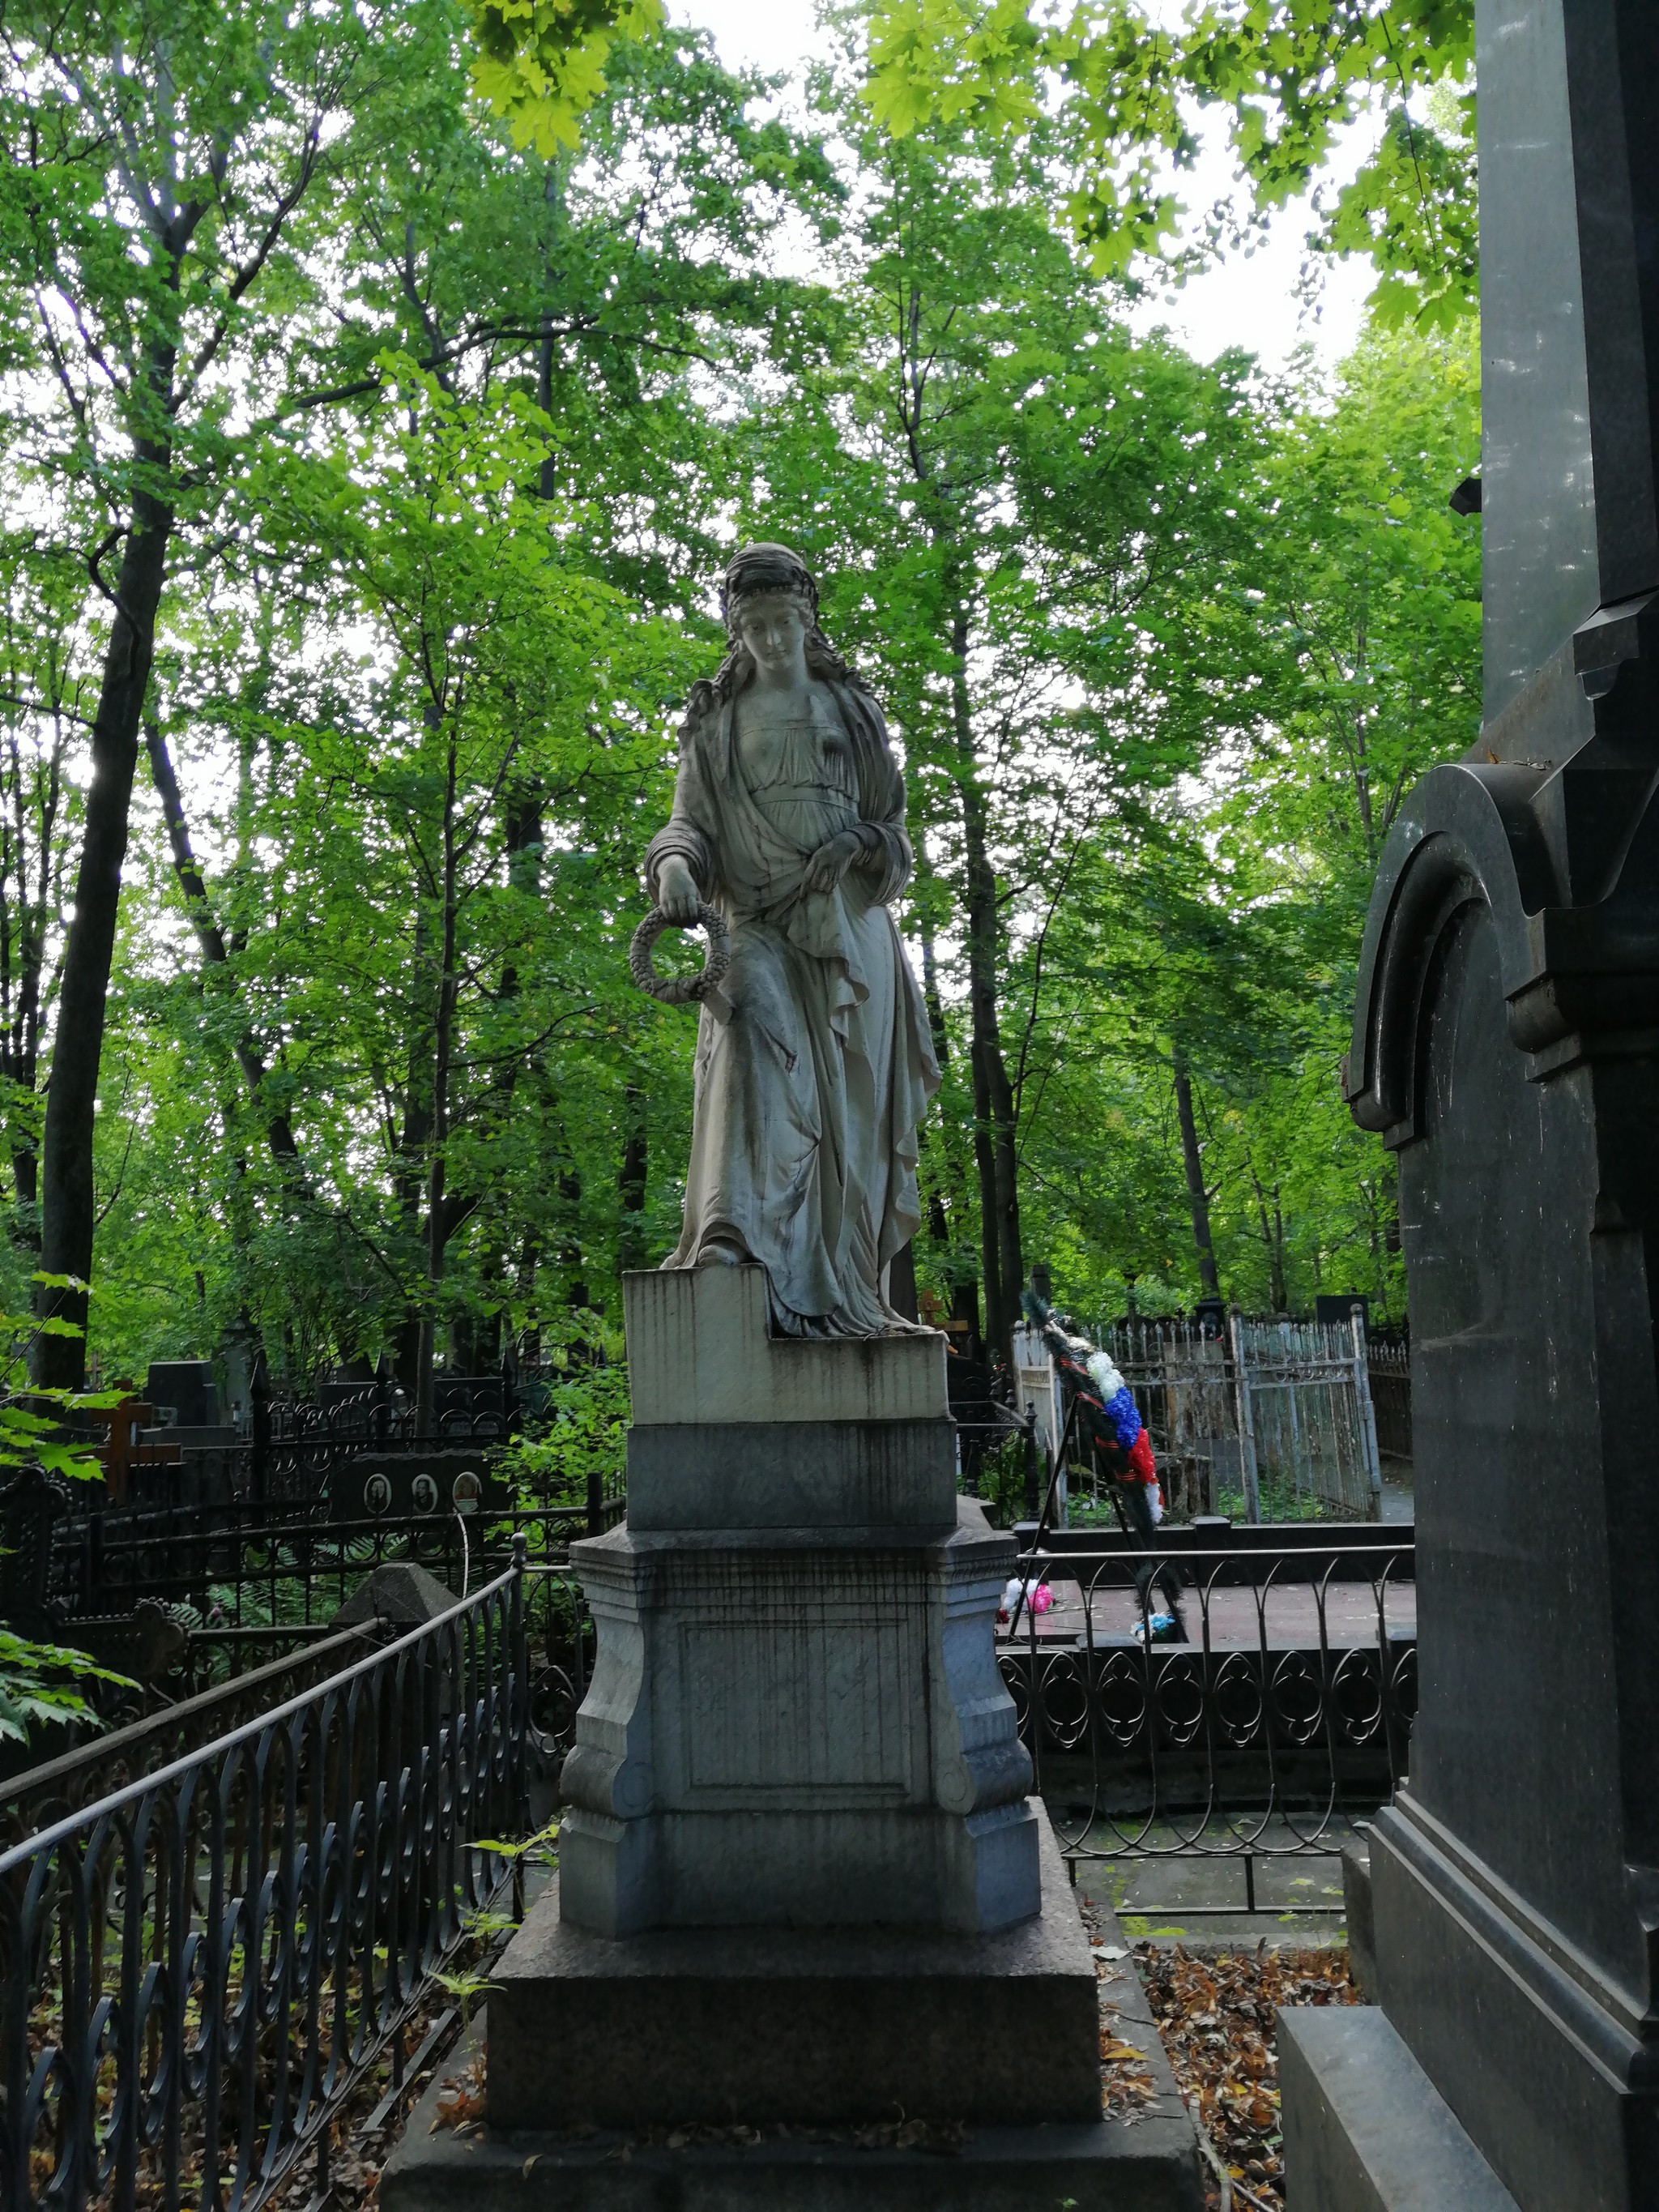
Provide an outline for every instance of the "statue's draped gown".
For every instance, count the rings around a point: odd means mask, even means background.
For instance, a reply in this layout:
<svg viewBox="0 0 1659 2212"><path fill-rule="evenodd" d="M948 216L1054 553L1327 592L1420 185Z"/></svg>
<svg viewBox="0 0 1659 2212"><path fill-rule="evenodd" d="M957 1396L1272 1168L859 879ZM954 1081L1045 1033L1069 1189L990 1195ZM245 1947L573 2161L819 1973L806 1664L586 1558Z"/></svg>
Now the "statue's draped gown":
<svg viewBox="0 0 1659 2212"><path fill-rule="evenodd" d="M866 1336L903 1327L885 1297L884 1269L919 1227L916 1127L939 1078L921 1000L888 907L911 872L902 784L876 702L858 686L817 681L811 718L770 723L766 769L746 769L737 737L735 704L705 691L683 740L672 817L647 853L646 887L654 901L661 860L677 853L731 930L730 1020L705 1004L699 1020L693 1136L680 1243L665 1266L691 1267L708 1240L738 1244L768 1269L774 1325L793 1334ZM807 891L803 878L819 847L843 830L860 831L866 852L830 893Z"/></svg>

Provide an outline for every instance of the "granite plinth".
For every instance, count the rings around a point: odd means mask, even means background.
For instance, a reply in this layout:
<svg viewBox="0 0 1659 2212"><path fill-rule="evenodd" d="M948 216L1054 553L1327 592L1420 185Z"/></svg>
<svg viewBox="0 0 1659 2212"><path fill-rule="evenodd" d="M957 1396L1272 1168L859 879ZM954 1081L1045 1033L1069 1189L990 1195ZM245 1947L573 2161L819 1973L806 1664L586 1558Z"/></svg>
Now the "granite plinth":
<svg viewBox="0 0 1659 2212"><path fill-rule="evenodd" d="M627 1527L571 1548L599 1631L595 1669L562 1779L568 1811L560 1845L568 1918L610 1938L666 1927L890 1924L975 1930L1010 1924L1037 1910L1036 1828L1026 1799L1032 1771L994 1656L993 1618L1014 1549L966 1508L960 1525L945 1541L902 1543L889 1534L848 1546L805 1534L794 1540L637 1535Z"/></svg>
<svg viewBox="0 0 1659 2212"><path fill-rule="evenodd" d="M770 1337L764 1269L750 1266L632 1272L623 1277L632 1419L636 1427L694 1422L747 1424L948 1419L945 1337L939 1331L870 1339L817 1340Z"/></svg>
<svg viewBox="0 0 1659 2212"><path fill-rule="evenodd" d="M1040 1905L1031 1766L995 1656L994 1616L1016 1547L955 1492L955 1434L945 1404L943 1340L932 1333L860 1341L799 1341L770 1336L763 1270L718 1267L629 1275L625 1283L633 1407L627 1523L571 1551L597 1629L594 1670L563 1772L562 1895L566 1922L608 1940L670 1928L884 1926L981 1933L1032 1917Z"/></svg>
<svg viewBox="0 0 1659 2212"><path fill-rule="evenodd" d="M1131 1961L1121 1957L1097 1987L1115 2034L1142 2051L1151 2092L1124 2118L1102 2117L1095 1978L1057 1850L1045 1841L1046 1925L1021 1941L1027 1988L1013 1987L1017 2021L1000 2012L1008 1980L983 1981L965 1952L987 1970L1015 1938L1001 1936L921 1946L859 1938L862 2004L832 2026L856 2049L893 2008L908 2022L948 2002L961 2007L952 2040L935 2058L953 2069L961 2035L972 2051L994 2036L1003 2048L985 2060L1006 2090L1024 2063L1030 2094L1081 2098L1082 2045L1089 2048L1094 2101L1084 2118L989 2125L979 2116L900 2141L896 2104L876 2107L876 2124L649 2123L640 2112L658 2099L657 2066L672 2017L658 2018L644 2046L628 2041L620 2014L611 2023L619 2078L635 2092L624 2125L502 2126L495 2115L503 2042L520 2031L559 2040L541 2062L557 2096L563 2057L580 2061L594 1991L577 1976L558 2002L580 2007L554 2030L536 2004L513 2026L514 1995L492 1995L484 2022L434 2079L382 2174L378 2203L391 2212L1200 2212L1203 2201L1196 2138ZM488 2041L490 2118L466 2136L435 2126L447 2081L472 2077ZM787 2023L794 2072L807 2085L836 2049L804 2013ZM719 2067L733 2025L728 2009L697 2052L689 2025L672 2063L699 2077L698 2060ZM954 1953L950 1996L930 1991L913 2010L917 1970ZM1025 2000L1046 1986L1059 2002L1032 2034ZM833 1990L855 1962L845 1939L836 1939L840 1964L817 1979ZM511 1948L545 1961L548 1948L529 1923ZM1063 2076L1048 2049L1063 2026L1069 2047ZM1109 1912L1100 1913L1108 1949L1122 1952L1122 1938ZM678 2000L686 1984L655 1981L664 2000ZM537 1984L531 1972L520 1979L520 2001ZM901 2052L899 2063L914 2085L915 2063ZM702 1944L678 1936L647 1943Z"/></svg>
<svg viewBox="0 0 1659 2212"><path fill-rule="evenodd" d="M1401 2037L1376 2007L1335 2007L1283 2009L1278 2015L1277 2043L1285 2162L1295 2212L1516 2212L1516 2205Z"/></svg>
<svg viewBox="0 0 1659 2212"><path fill-rule="evenodd" d="M430 2132L439 2117L435 2093L417 2106L409 2133L384 2171L377 2200L386 2212L1201 2212L1203 2195L1195 2173L1189 2124L1175 2118L983 2130L951 2154L807 2137L765 2140L750 2148L717 2142L671 2148L603 2130L578 2142L532 2132L459 2137L450 2131Z"/></svg>
<svg viewBox="0 0 1659 2212"><path fill-rule="evenodd" d="M948 1533L956 1519L957 1477L955 1439L951 1424L936 1418L912 1420L781 1421L768 1424L726 1422L635 1425L628 1438L628 1525L638 1534L667 1530L896 1529Z"/></svg>
<svg viewBox="0 0 1659 2212"><path fill-rule="evenodd" d="M1017 1927L982 1936L944 1936L903 1928L771 1931L750 1927L672 1930L611 1942L562 1921L556 1884L544 1894L491 1978L487 2090L491 2129L758 2124L825 2125L895 2119L989 2125L1094 2122L1101 2112L1097 1983L1091 1955L1051 1832L1036 1818L1045 1862L1042 1911Z"/></svg>
<svg viewBox="0 0 1659 2212"><path fill-rule="evenodd" d="M1519 2204L1534 2212L1659 2212L1659 2050L1651 2027L1623 1989L1407 1792L1375 1820L1370 1841L1378 1995L1389 2017Z"/></svg>
<svg viewBox="0 0 1659 2212"><path fill-rule="evenodd" d="M1351 1979L1364 2004L1375 2004L1376 1998L1375 1917L1368 1841L1361 1837L1347 1839L1341 1847L1342 1892Z"/></svg>

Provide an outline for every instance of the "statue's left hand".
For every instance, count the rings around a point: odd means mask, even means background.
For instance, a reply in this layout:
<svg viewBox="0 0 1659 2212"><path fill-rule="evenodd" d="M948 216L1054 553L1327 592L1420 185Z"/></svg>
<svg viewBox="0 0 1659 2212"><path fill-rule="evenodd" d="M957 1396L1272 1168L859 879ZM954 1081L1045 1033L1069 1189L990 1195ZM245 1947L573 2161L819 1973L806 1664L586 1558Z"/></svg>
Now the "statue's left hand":
<svg viewBox="0 0 1659 2212"><path fill-rule="evenodd" d="M835 889L863 852L863 842L855 831L844 831L824 843L808 863L804 878L805 888L813 892L827 892Z"/></svg>

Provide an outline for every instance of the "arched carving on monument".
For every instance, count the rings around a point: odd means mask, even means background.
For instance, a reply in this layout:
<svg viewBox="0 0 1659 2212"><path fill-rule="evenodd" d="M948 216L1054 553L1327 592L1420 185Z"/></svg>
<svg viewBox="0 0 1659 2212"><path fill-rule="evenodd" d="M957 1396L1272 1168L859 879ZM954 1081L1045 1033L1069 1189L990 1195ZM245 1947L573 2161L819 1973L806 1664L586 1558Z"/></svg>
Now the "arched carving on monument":
<svg viewBox="0 0 1659 2212"><path fill-rule="evenodd" d="M1383 1134L1392 1148L1413 1140L1420 1127L1425 1027L1435 1002L1436 984L1459 919L1473 903L1487 908L1497 930L1504 994L1511 1000L1535 979L1538 963L1534 921L1555 898L1555 884L1541 830L1528 802L1541 779L1538 772L1513 767L1457 765L1436 769L1413 791L1383 850L1361 957L1352 1041L1345 1071L1345 1093L1357 1121Z"/></svg>

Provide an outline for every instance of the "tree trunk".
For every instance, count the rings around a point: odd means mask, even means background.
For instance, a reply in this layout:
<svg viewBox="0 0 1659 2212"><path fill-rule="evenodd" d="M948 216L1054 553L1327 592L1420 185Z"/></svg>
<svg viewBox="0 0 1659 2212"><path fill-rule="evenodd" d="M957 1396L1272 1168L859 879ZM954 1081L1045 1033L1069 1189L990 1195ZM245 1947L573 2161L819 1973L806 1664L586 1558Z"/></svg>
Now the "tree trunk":
<svg viewBox="0 0 1659 2212"><path fill-rule="evenodd" d="M580 1231L580 1215L583 1191L580 1170L571 1165L558 1171L556 1184L558 1194L567 1210L561 1234L558 1258L565 1275L567 1304L574 1311L590 1310L592 1303L586 1273Z"/></svg>
<svg viewBox="0 0 1659 2212"><path fill-rule="evenodd" d="M39 1255L41 1242L39 1216L39 1157L36 1151L27 1146L14 1146L11 1156L15 1204L15 1237L20 1244Z"/></svg>
<svg viewBox="0 0 1659 2212"><path fill-rule="evenodd" d="M1218 1300L1221 1294L1212 1243L1207 1192L1204 1182L1201 1158L1194 1116L1190 1074L1184 1051L1176 1047L1173 1054L1173 1081L1181 1133L1192 1225L1203 1296Z"/></svg>
<svg viewBox="0 0 1659 2212"><path fill-rule="evenodd" d="M641 1268L646 1264L645 1216L647 1185L648 1139L646 1094L637 1085L629 1085L624 1091L624 1139L618 1178L621 1219L618 1249L619 1273Z"/></svg>
<svg viewBox="0 0 1659 2212"><path fill-rule="evenodd" d="M445 1273L450 1211L446 1200L446 1152L448 1121L448 1088L457 990L456 958L457 921L454 816L458 764L458 742L452 729L447 750L447 775L442 833L440 986L434 1032L431 1094L431 1151L427 1196L428 1217L427 1289L422 1317L416 1402L416 1433L428 1437L434 1433L434 1352L438 1299Z"/></svg>
<svg viewBox="0 0 1659 2212"><path fill-rule="evenodd" d="M94 1137L98 1081L137 755L173 514L146 489L134 493L131 524L125 542L90 747L91 765L72 918L68 929L45 1117L42 1189L42 1267L48 1275L90 1280L94 1231ZM39 1337L33 1359L35 1380L48 1387L79 1389L85 1383L85 1335ZM42 1285L36 1311L85 1328L86 1291ZM164 472L171 459L167 447L143 440L136 456L146 474ZM171 349L161 349L149 363L157 394L170 393L173 363Z"/></svg>
<svg viewBox="0 0 1659 2212"><path fill-rule="evenodd" d="M53 896L58 879L54 843L63 794L63 765L68 742L59 712L43 789L37 780L33 798L34 820L27 823L30 802L25 792L23 762L14 739L9 763L15 836L12 860L16 890L14 930L11 901L0 921L6 976L15 978L15 999L9 1004L7 1032L0 1043L0 1075L32 1104L37 1092L43 1011L42 977L50 934L60 916L61 899ZM7 1118L15 1201L12 1231L15 1242L39 1265L40 1248L39 1140L29 1110ZM31 885L28 829L35 830L34 881ZM53 700L61 708L54 678Z"/></svg>
<svg viewBox="0 0 1659 2212"><path fill-rule="evenodd" d="M226 944L209 903L204 883L194 856L173 765L160 725L151 720L145 727L146 744L156 791L162 805L177 878L183 890L206 970L229 966ZM266 1068L251 1030L244 1030L233 1049L248 1098L264 1121L271 1158L301 1194L309 1195L291 1125L285 1112L268 1107L265 1094Z"/></svg>
<svg viewBox="0 0 1659 2212"><path fill-rule="evenodd" d="M975 1115L974 1145L981 1201L981 1262L985 1296L985 1341L1008 1356L1012 1324L1005 1310L997 1228L994 1155L990 1134L988 1094L983 1078L982 1060L976 1044L972 1053Z"/></svg>
<svg viewBox="0 0 1659 2212"><path fill-rule="evenodd" d="M942 1073L950 1066L951 1056L950 1042L938 977L936 947L931 922L922 918L918 925L922 954L923 994L935 1055Z"/></svg>
<svg viewBox="0 0 1659 2212"><path fill-rule="evenodd" d="M1259 1222L1269 1261L1270 1276L1269 1297L1271 1310L1282 1314L1289 1310L1284 1257L1283 1214L1279 1186L1275 1183L1272 1194L1272 1209L1269 1212L1268 1195L1252 1164L1249 1171L1257 1201Z"/></svg>
<svg viewBox="0 0 1659 2212"><path fill-rule="evenodd" d="M543 413L550 418L553 410L553 374L556 363L556 343L552 331L550 316L544 319L538 358L538 404ZM550 444L539 464L538 477L538 496L546 501L556 496L556 471L554 450ZM554 171L550 167L544 193L550 205L556 197Z"/></svg>
<svg viewBox="0 0 1659 2212"><path fill-rule="evenodd" d="M935 945L931 923L924 918L918 921L922 954L923 994L935 1055L942 1075L949 1069L951 1054L938 979ZM944 1175L929 1176L927 1197L930 1238L936 1247L947 1249L951 1240L944 1186L951 1177L951 1145L941 1124L939 1133L944 1160ZM926 1152L927 1131L922 1127L917 1133L919 1152Z"/></svg>
<svg viewBox="0 0 1659 2212"><path fill-rule="evenodd" d="M1000 1040L997 996L999 937L995 877L988 851L987 809L974 751L967 684L968 617L960 608L953 619L953 716L964 842L972 1069L975 1117L975 1148L981 1191L982 1264L985 1276L987 1339L1009 1358L1024 1273L1018 1186L1014 1103Z"/></svg>
<svg viewBox="0 0 1659 2212"><path fill-rule="evenodd" d="M18 1006L0 1068L20 1091L33 1098L37 1090L42 1007L40 981L46 942L46 918L44 905L31 917L24 900L25 923L19 932L18 955L19 977ZM15 1241L40 1264L40 1148L28 1134L26 1120L13 1138L10 1152L15 1202L13 1231Z"/></svg>
<svg viewBox="0 0 1659 2212"><path fill-rule="evenodd" d="M518 1280L520 1304L528 1312L532 1310L540 1248L533 1226L526 1230L520 1255ZM526 1364L534 1365L540 1362L542 1340L540 1325L533 1317L527 1319L520 1344L520 1356Z"/></svg>
<svg viewBox="0 0 1659 2212"><path fill-rule="evenodd" d="M423 981L432 936L432 915L429 902L423 896L417 901L410 963L414 980L407 1049L407 1078L391 1179L402 1233L413 1243L419 1239L424 1164L428 1162L432 1130L431 1084L434 1044L429 1003L424 998ZM412 1404L420 1398L422 1347L422 1302L411 1295L397 1333L394 1363L397 1379Z"/></svg>

